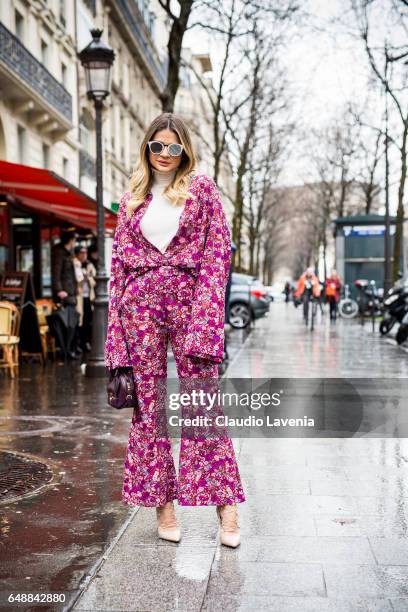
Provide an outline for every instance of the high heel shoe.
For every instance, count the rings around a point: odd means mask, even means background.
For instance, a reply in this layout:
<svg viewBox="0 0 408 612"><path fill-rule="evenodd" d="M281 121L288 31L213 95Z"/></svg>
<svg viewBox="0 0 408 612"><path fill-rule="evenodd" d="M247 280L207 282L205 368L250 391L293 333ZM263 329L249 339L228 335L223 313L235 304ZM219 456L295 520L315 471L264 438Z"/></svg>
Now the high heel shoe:
<svg viewBox="0 0 408 612"><path fill-rule="evenodd" d="M181 538L180 528L177 522L173 502L171 501L160 507L156 507L156 511L158 531L158 536L162 539L174 542L179 542Z"/></svg>
<svg viewBox="0 0 408 612"><path fill-rule="evenodd" d="M235 505L227 505L217 506L216 510L220 523L220 538L223 545L235 548L240 545L240 532L238 522L237 506Z"/></svg>

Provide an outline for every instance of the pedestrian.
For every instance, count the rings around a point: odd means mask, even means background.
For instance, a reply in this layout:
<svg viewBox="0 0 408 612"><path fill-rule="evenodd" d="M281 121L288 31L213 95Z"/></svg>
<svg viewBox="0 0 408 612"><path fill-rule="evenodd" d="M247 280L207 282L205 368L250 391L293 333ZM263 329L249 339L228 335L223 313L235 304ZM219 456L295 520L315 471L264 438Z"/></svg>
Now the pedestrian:
<svg viewBox="0 0 408 612"><path fill-rule="evenodd" d="M326 278L325 285L325 291L326 299L329 303L330 315L330 320L336 321L337 316L338 304L340 300L342 283L339 275L335 269L333 269L330 276Z"/></svg>
<svg viewBox="0 0 408 612"><path fill-rule="evenodd" d="M225 293L231 261L231 234L215 182L206 174L196 174L196 156L189 131L183 120L173 113L163 113L155 118L147 129L139 150L139 158L127 191L121 196L112 252L107 339L105 345L105 363L108 368L132 367L140 411L133 413L125 462L122 501L128 505L155 507L160 538L179 542L180 530L175 513L173 500L184 506L215 506L221 526L221 543L235 548L240 543L237 504L245 500L232 442L228 435L195 439L181 438L178 479L176 475L169 436L157 436L158 415L160 398L155 380L167 377L167 344L170 339L180 381L218 378L218 364L222 362L224 345Z"/></svg>
<svg viewBox="0 0 408 612"><path fill-rule="evenodd" d="M94 243L89 246L88 251L88 259L91 264L93 264L93 265L96 272L98 260L98 254L97 247L96 243ZM96 273L95 271L95 275L96 277Z"/></svg>
<svg viewBox="0 0 408 612"><path fill-rule="evenodd" d="M285 303L287 303L290 301L291 291L292 293L292 288L291 284L289 280L288 279L285 283L284 288L285 299Z"/></svg>
<svg viewBox="0 0 408 612"><path fill-rule="evenodd" d="M93 302L95 298L95 292L94 288L96 283L95 279L96 273L93 263L88 260L88 252L86 247L82 246L75 247L75 266L78 284L78 304L77 309L80 315L78 330L78 350L85 352L89 352L91 348L92 314Z"/></svg>
<svg viewBox="0 0 408 612"><path fill-rule="evenodd" d="M95 295L96 279L96 267L93 262L88 256L83 263L84 275L84 287L83 291L84 307L83 341L83 350L87 352L91 351L92 337L92 325L94 305L96 294ZM97 252L95 247L94 252Z"/></svg>
<svg viewBox="0 0 408 612"><path fill-rule="evenodd" d="M75 351L78 353L82 353L82 349L80 346L80 330L83 324L83 286L84 276L82 268L82 258L81 254L83 247L79 246L75 246L74 251L74 256L73 260L77 285L77 298L76 309L78 313L79 317L78 321L78 325L76 329L75 342L74 340Z"/></svg>
<svg viewBox="0 0 408 612"><path fill-rule="evenodd" d="M88 335L89 337L89 344L92 345L92 323L94 308L94 303L96 296L96 278L98 263L98 252L96 243L92 243L88 249L88 261L86 265L87 269L87 273L89 282L90 300L90 315Z"/></svg>
<svg viewBox="0 0 408 612"><path fill-rule="evenodd" d="M53 246L51 253L51 260L52 294L53 301L61 307L55 312L55 328L64 360L73 359L78 359L79 357L75 350L75 336L79 317L76 309L77 301L78 286L73 258L73 251L76 241L76 236L74 232L68 231L62 231L60 237L60 242Z"/></svg>

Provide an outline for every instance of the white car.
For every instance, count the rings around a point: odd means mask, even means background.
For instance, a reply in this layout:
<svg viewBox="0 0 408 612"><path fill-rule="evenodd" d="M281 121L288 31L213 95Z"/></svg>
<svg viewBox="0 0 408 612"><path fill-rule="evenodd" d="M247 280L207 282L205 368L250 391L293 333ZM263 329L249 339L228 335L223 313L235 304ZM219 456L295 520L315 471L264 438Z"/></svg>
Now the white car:
<svg viewBox="0 0 408 612"><path fill-rule="evenodd" d="M266 286L267 293L271 300L272 301L277 302L284 301L285 299L284 288L284 284L282 283L274 283L274 284L270 286Z"/></svg>

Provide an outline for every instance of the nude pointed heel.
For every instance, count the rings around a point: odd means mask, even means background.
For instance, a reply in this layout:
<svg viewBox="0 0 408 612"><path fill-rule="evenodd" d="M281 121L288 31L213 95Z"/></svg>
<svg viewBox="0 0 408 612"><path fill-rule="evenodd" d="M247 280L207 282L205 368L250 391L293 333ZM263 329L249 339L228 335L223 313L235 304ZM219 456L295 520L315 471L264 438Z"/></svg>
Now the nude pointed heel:
<svg viewBox="0 0 408 612"><path fill-rule="evenodd" d="M216 510L220 523L220 538L223 545L233 548L240 546L240 532L238 522L237 505L223 505L221 506L217 506Z"/></svg>
<svg viewBox="0 0 408 612"><path fill-rule="evenodd" d="M175 514L173 502L168 502L165 506L157 507L156 510L158 534L161 539L178 543L181 538L181 532Z"/></svg>

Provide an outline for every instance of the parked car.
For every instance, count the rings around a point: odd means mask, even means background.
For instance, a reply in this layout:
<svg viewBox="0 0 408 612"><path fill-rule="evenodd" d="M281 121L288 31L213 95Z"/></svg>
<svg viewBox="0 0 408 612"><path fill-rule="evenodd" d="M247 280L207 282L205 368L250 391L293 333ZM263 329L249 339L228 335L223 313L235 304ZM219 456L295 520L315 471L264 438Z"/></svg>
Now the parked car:
<svg viewBox="0 0 408 612"><path fill-rule="evenodd" d="M231 288L229 300L229 321L232 327L237 328L244 328L249 325L250 321L264 316L269 310L270 302L266 289L260 280L252 276L245 274L233 272L231 276Z"/></svg>

